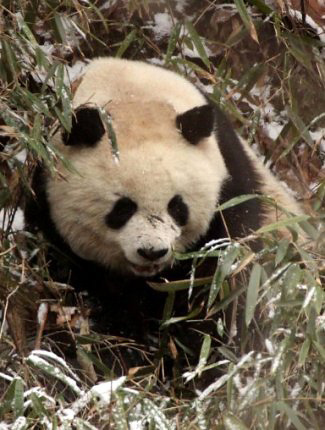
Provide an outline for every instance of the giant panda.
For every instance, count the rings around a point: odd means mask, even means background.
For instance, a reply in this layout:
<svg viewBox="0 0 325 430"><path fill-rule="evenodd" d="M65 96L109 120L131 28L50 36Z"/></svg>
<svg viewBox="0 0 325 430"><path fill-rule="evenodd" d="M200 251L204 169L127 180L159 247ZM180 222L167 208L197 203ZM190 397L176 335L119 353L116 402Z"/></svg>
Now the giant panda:
<svg viewBox="0 0 325 430"><path fill-rule="evenodd" d="M271 196L279 207L285 208L288 213L300 213L299 206L257 157L246 143L239 139L224 113L187 79L169 70L144 62L113 58L98 58L89 64L76 89L73 100L73 114L71 130L57 133L52 143L65 161L57 161L55 175L42 165L37 168L33 180L34 197L29 198L25 213L27 224L31 229L42 231L47 239L59 253L51 256L51 265L59 281L71 284L78 289L85 289L98 298L107 332L137 338L143 341L153 318L160 319L165 297L147 286L148 280L174 280L188 278L190 266L187 261L175 261L173 253L194 251L213 239L228 237L235 239L251 234L264 224L276 221L282 212L275 205L265 205L261 199L252 199L219 213L216 207L232 198L246 194L260 194ZM209 275L214 269L203 265L200 275ZM59 254L66 257L67 269L61 262ZM117 151L113 151L112 140L116 141Z"/></svg>

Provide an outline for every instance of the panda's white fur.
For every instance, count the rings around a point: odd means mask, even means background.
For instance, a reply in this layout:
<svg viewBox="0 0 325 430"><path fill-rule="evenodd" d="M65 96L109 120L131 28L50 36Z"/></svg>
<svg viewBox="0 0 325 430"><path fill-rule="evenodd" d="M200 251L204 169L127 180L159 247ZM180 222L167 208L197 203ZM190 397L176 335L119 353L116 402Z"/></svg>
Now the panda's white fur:
<svg viewBox="0 0 325 430"><path fill-rule="evenodd" d="M110 58L93 60L88 67L74 95L74 108L84 105L97 106L106 109L111 116L119 151L119 162L113 156L107 132L95 147L77 147L64 145L60 136L56 136L55 143L76 171L69 171L61 165L57 167L61 174L47 179L47 195L52 219L60 234L78 256L124 273L132 272L141 276L151 276L171 265L173 251L184 251L204 236L215 213L215 208L222 186L227 182L228 172L214 133L204 138L196 145L189 144L175 125L176 116L193 108L206 104L206 99L197 88L181 76L159 67L141 62ZM251 149L243 142L244 148L262 179L261 192L273 196L280 206L284 206L290 212L298 213L299 209L296 203L257 158ZM119 197L130 197L138 206L137 211L121 229L109 229L104 222L104 217L113 207ZM179 226L167 211L168 202L176 195L181 195L189 210L189 219L185 226ZM169 250L164 256L152 262L145 259L137 252L139 248ZM270 207L266 214L265 222L275 221L278 213Z"/></svg>

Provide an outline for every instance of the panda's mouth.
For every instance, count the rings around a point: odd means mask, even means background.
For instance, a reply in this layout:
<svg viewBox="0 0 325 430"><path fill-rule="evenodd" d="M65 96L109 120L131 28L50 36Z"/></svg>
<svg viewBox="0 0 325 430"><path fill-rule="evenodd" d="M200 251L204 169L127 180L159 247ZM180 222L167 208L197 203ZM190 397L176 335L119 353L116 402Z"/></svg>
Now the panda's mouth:
<svg viewBox="0 0 325 430"><path fill-rule="evenodd" d="M138 265L128 261L131 271L137 276L146 277L150 277L154 276L160 272L165 268L166 264L161 264L153 263L149 265Z"/></svg>

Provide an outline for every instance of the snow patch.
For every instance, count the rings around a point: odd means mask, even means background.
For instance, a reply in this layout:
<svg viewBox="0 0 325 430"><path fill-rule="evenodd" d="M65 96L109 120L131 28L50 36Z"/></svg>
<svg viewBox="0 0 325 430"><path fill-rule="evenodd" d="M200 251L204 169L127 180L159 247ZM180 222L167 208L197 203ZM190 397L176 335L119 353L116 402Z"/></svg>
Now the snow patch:
<svg viewBox="0 0 325 430"><path fill-rule="evenodd" d="M322 43L325 43L325 34L323 29L308 15L305 16L305 21L316 33ZM289 8L288 13L294 18L302 22L303 21L302 14L300 11Z"/></svg>
<svg viewBox="0 0 325 430"><path fill-rule="evenodd" d="M18 231L23 230L24 226L24 215L22 209L18 208L15 212L13 219L10 226L10 231L15 232L13 231ZM11 219L10 209L1 209L0 212L0 229L7 230L9 226L9 221L10 223Z"/></svg>
<svg viewBox="0 0 325 430"><path fill-rule="evenodd" d="M24 149L23 149L20 151L16 154L15 154L14 158L23 164L25 163L27 156L27 151Z"/></svg>
<svg viewBox="0 0 325 430"><path fill-rule="evenodd" d="M179 13L184 13L184 10L188 3L188 0L177 0L175 7L175 10Z"/></svg>
<svg viewBox="0 0 325 430"><path fill-rule="evenodd" d="M154 26L152 26L152 29L157 39L161 39L169 35L173 27L173 22L171 17L168 13L164 12L165 13L156 13L154 16Z"/></svg>
<svg viewBox="0 0 325 430"><path fill-rule="evenodd" d="M38 324L40 325L44 324L46 318L48 313L48 303L44 303L44 302L40 304L38 309L37 318Z"/></svg>
<svg viewBox="0 0 325 430"><path fill-rule="evenodd" d="M66 73L67 71L66 81L65 83L69 85L72 82L78 79L84 72L86 65L86 63L82 61L78 60L71 66L66 66Z"/></svg>

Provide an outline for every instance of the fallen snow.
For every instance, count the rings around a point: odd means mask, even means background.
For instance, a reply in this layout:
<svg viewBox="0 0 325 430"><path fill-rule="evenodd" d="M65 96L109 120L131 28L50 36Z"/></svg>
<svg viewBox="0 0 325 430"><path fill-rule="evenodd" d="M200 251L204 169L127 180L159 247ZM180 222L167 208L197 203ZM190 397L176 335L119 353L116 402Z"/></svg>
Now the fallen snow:
<svg viewBox="0 0 325 430"><path fill-rule="evenodd" d="M24 215L22 209L18 208L17 208L16 212L15 212L13 220L11 224L10 229L12 231L16 231L23 230L24 226ZM9 226L9 221L8 217L10 213L10 209L1 209L0 212L0 229L7 230L8 226Z"/></svg>
<svg viewBox="0 0 325 430"><path fill-rule="evenodd" d="M324 29L317 24L309 15L305 15L305 22L315 31L319 38L322 43L325 43L325 36ZM302 21L302 13L289 7L288 9L288 13L294 18L300 21Z"/></svg>
<svg viewBox="0 0 325 430"><path fill-rule="evenodd" d="M126 380L125 375L115 380L100 383L95 385L88 391L80 396L71 406L60 411L58 415L61 415L61 419L65 421L72 421L80 411L86 407L92 400L96 400L97 406L101 407L105 407L109 405L111 401L112 394L119 388L123 385Z"/></svg>
<svg viewBox="0 0 325 430"><path fill-rule="evenodd" d="M37 314L37 320L39 325L45 324L44 323L48 313L48 303L44 303L44 302L39 305L39 306Z"/></svg>
<svg viewBox="0 0 325 430"><path fill-rule="evenodd" d="M16 419L11 428L11 430L25 430L27 426L27 421L26 417L21 416Z"/></svg>
<svg viewBox="0 0 325 430"><path fill-rule="evenodd" d="M84 392L78 387L76 380L63 373L63 371L54 365L40 357L36 355L34 351L27 357L26 361L30 364L32 364L40 369L41 369L55 378L61 381L67 385L76 395L82 396Z"/></svg>
<svg viewBox="0 0 325 430"><path fill-rule="evenodd" d="M38 356L42 356L50 359L56 362L66 369L73 377L75 379L79 381L80 381L79 377L72 370L68 365L65 360L56 354L50 351L49 351L41 349L39 350L34 350L30 353Z"/></svg>
<svg viewBox="0 0 325 430"><path fill-rule="evenodd" d="M188 0L177 0L175 7L175 10L180 13L184 13L184 10L188 3Z"/></svg>
<svg viewBox="0 0 325 430"><path fill-rule="evenodd" d="M87 65L86 63L80 60L78 60L71 66L67 66L65 67L66 71L65 81L66 85L70 85L70 83L78 79L84 72L85 68Z"/></svg>
<svg viewBox="0 0 325 430"><path fill-rule="evenodd" d="M15 155L14 158L23 164L24 163L25 163L27 156L27 151L24 149L23 149Z"/></svg>
<svg viewBox="0 0 325 430"><path fill-rule="evenodd" d="M159 39L164 38L170 34L173 27L173 22L171 17L168 13L164 12L165 13L156 13L154 16L154 24L152 27L152 29L154 33L158 40Z"/></svg>

